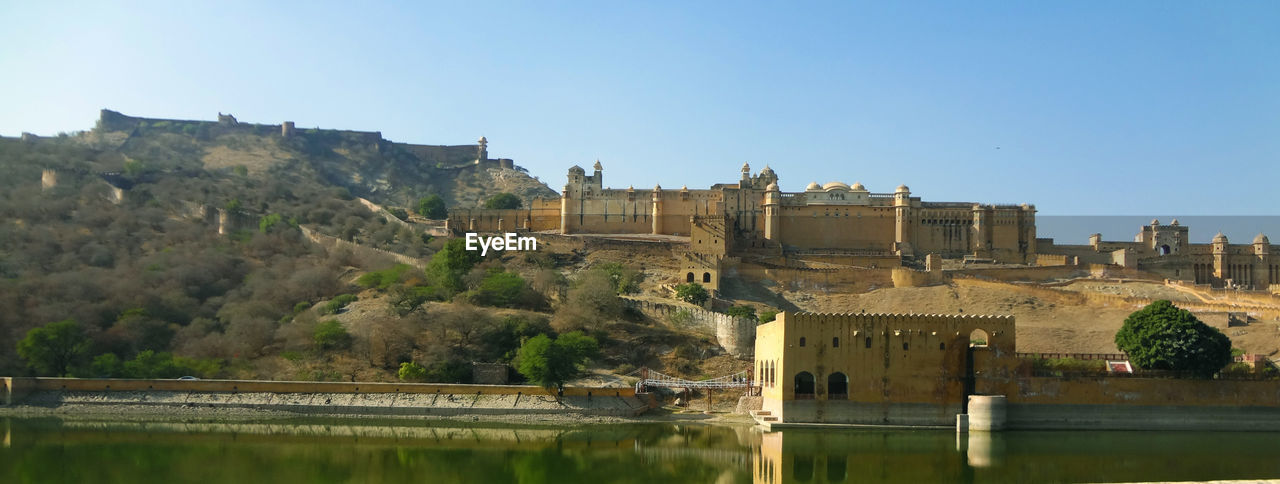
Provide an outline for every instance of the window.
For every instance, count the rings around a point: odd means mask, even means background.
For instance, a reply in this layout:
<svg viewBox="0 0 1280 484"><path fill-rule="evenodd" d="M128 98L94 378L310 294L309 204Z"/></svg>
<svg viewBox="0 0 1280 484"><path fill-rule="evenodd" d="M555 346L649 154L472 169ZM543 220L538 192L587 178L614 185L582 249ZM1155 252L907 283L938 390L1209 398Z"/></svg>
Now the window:
<svg viewBox="0 0 1280 484"><path fill-rule="evenodd" d="M711 281L711 274L708 272L704 272L702 279L702 282L706 283L710 283Z"/></svg>
<svg viewBox="0 0 1280 484"><path fill-rule="evenodd" d="M939 344L939 350L944 350L946 349L945 344L945 342Z"/></svg>
<svg viewBox="0 0 1280 484"><path fill-rule="evenodd" d="M838 348L840 342L838 337L833 337L832 340L832 347L834 348Z"/></svg>
<svg viewBox="0 0 1280 484"><path fill-rule="evenodd" d="M692 272L688 272L686 278L686 283L690 283L694 282L694 275Z"/></svg>
<svg viewBox="0 0 1280 484"><path fill-rule="evenodd" d="M903 342L902 345L902 349L905 351L909 349L909 343L905 342Z"/></svg>
<svg viewBox="0 0 1280 484"><path fill-rule="evenodd" d="M805 337L801 337L799 340L799 346L801 347L805 347L806 345L806 339Z"/></svg>
<svg viewBox="0 0 1280 484"><path fill-rule="evenodd" d="M871 348L871 339L870 337L866 337L865 340L865 348Z"/></svg>

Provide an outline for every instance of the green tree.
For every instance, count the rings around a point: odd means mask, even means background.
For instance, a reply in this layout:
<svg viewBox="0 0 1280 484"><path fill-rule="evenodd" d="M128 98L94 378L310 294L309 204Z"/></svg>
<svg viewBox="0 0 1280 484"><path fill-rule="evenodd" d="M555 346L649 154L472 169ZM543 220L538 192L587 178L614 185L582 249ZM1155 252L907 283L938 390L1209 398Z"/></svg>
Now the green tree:
<svg viewBox="0 0 1280 484"><path fill-rule="evenodd" d="M318 349L323 350L347 348L352 344L352 337L341 323L337 320L328 320L318 324L313 335L313 339Z"/></svg>
<svg viewBox="0 0 1280 484"><path fill-rule="evenodd" d="M417 205L416 212L420 215L426 218L436 220L447 218L447 208L443 199L439 196L434 194L420 199Z"/></svg>
<svg viewBox="0 0 1280 484"><path fill-rule="evenodd" d="M598 354L598 344L595 339L576 331L564 334L553 340L543 333L528 339L520 348L517 354L518 371L530 381L547 389L562 387L566 381L573 379L580 372L579 365Z"/></svg>
<svg viewBox="0 0 1280 484"><path fill-rule="evenodd" d="M427 370L422 366L413 362L402 362L398 371L398 376L401 381L412 382L420 382L425 380L427 375Z"/></svg>
<svg viewBox="0 0 1280 484"><path fill-rule="evenodd" d="M463 291L466 287L462 278L482 259L478 251L467 251L463 239L455 238L448 241L440 251L433 255L432 259L427 268L427 273L433 283L442 288L455 293Z"/></svg>
<svg viewBox="0 0 1280 484"><path fill-rule="evenodd" d="M697 305L702 305L710 296L707 290L700 284L696 283L687 283L676 286L676 294L677 298L683 301Z"/></svg>
<svg viewBox="0 0 1280 484"><path fill-rule="evenodd" d="M89 352L90 342L80 325L75 320L67 319L29 330L26 335L17 345L17 354L42 376L67 376L74 369L84 364Z"/></svg>
<svg viewBox="0 0 1280 484"><path fill-rule="evenodd" d="M113 353L103 353L94 358L91 364L91 376L97 378L113 378L123 376L123 369L122 364L118 356Z"/></svg>
<svg viewBox="0 0 1280 484"><path fill-rule="evenodd" d="M1168 300L1158 300L1128 316L1120 330L1116 333L1115 342L1118 348L1128 354L1131 362L1140 369L1186 371L1202 376L1210 376L1231 362L1231 341L1226 335L1198 320L1191 312L1176 307Z"/></svg>
<svg viewBox="0 0 1280 484"><path fill-rule="evenodd" d="M520 198L513 194L503 192L505 193L499 193L486 200L483 208L490 209L516 209L521 208L522 202Z"/></svg>
<svg viewBox="0 0 1280 484"><path fill-rule="evenodd" d="M600 264L597 268L607 274L610 279L613 283L615 289L618 294L628 294L638 292L641 279L640 273L620 263L614 262Z"/></svg>

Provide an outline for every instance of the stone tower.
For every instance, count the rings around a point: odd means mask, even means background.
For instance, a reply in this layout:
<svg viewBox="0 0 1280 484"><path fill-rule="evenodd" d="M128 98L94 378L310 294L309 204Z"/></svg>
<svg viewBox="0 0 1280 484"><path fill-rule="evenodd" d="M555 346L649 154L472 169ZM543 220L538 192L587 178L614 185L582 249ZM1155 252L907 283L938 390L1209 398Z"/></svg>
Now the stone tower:
<svg viewBox="0 0 1280 484"><path fill-rule="evenodd" d="M292 137L295 133L295 123L291 121L283 121L281 128L281 136L285 138Z"/></svg>
<svg viewBox="0 0 1280 484"><path fill-rule="evenodd" d="M781 193L776 181L771 183L767 186L764 203L765 221L764 236L766 240L774 241L778 240L780 227L780 215Z"/></svg>
<svg viewBox="0 0 1280 484"><path fill-rule="evenodd" d="M483 136L478 139L477 163L482 163L488 159L487 146L487 139Z"/></svg>

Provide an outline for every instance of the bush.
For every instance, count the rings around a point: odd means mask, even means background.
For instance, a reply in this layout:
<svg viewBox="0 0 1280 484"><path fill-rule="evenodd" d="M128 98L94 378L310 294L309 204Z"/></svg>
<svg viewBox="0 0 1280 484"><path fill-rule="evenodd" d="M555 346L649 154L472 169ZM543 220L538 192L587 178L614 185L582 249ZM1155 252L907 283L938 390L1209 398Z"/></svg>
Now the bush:
<svg viewBox="0 0 1280 484"><path fill-rule="evenodd" d="M398 371L398 377L401 381L412 382L421 382L426 380L427 370L422 366L412 362L402 362Z"/></svg>
<svg viewBox="0 0 1280 484"><path fill-rule="evenodd" d="M313 335L313 340L319 350L344 349L349 347L352 342L352 337L341 323L336 320L328 320L318 324Z"/></svg>
<svg viewBox="0 0 1280 484"><path fill-rule="evenodd" d="M743 305L736 305L725 311L725 314L731 316L741 318L749 318L754 320L758 318L754 307Z"/></svg>
<svg viewBox="0 0 1280 484"><path fill-rule="evenodd" d="M1072 358L1061 358L1057 359L1035 359L1032 364L1033 370L1041 374L1048 373L1056 376L1071 375L1103 375L1107 373L1106 361L1100 360L1083 360Z"/></svg>
<svg viewBox="0 0 1280 484"><path fill-rule="evenodd" d="M612 282L617 293L621 295L635 293L639 291L639 283L642 278L640 273L635 270L615 262L611 262L600 265L597 269L604 272Z"/></svg>
<svg viewBox="0 0 1280 484"><path fill-rule="evenodd" d="M402 277L414 268L406 264L398 264L390 268L378 271L369 272L359 277L356 282L359 285L366 288L375 288L384 290L401 281Z"/></svg>
<svg viewBox="0 0 1280 484"><path fill-rule="evenodd" d="M546 305L541 296L530 288L526 281L516 273L497 270L491 270L479 284L477 288L468 295L473 304L502 307L533 309L540 309Z"/></svg>
<svg viewBox="0 0 1280 484"><path fill-rule="evenodd" d="M351 303L358 300L357 296L350 294L342 294L332 299L321 308L320 313L323 315L334 314L339 312Z"/></svg>
<svg viewBox="0 0 1280 484"><path fill-rule="evenodd" d="M513 194L504 192L495 195L487 200L484 205L484 208L489 209L518 209L522 207L522 202L520 198Z"/></svg>
<svg viewBox="0 0 1280 484"><path fill-rule="evenodd" d="M1115 336L1115 343L1120 350L1127 353L1134 366L1146 370L1166 370L1190 372L1202 377L1211 376L1231 362L1231 341L1226 335L1200 321L1190 312L1176 307L1168 300L1159 300L1130 315Z"/></svg>
<svg viewBox="0 0 1280 484"><path fill-rule="evenodd" d="M701 305L709 299L710 295L708 291L701 285L697 283L687 283L676 286L676 297L681 300L696 305Z"/></svg>
<svg viewBox="0 0 1280 484"><path fill-rule="evenodd" d="M778 313L778 311L772 310L767 310L760 313L758 319L759 323L767 323L775 320Z"/></svg>

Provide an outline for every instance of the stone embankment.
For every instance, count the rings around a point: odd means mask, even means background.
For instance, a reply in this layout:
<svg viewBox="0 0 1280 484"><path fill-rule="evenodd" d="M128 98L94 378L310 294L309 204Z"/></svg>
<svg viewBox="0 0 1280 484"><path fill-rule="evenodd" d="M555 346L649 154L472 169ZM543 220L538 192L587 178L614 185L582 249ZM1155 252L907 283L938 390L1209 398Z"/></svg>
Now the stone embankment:
<svg viewBox="0 0 1280 484"><path fill-rule="evenodd" d="M244 409L309 415L445 416L494 415L541 415L572 414L596 416L627 417L638 415L650 407L648 395L637 396L632 388L565 388L563 396L532 386L490 385L451 385L388 383L272 382L261 381L201 380L194 381L97 379L93 380L50 378L4 378L4 403L11 407L44 408L73 407L79 409L99 407L107 409L125 406L144 406L181 411L208 409Z"/></svg>

